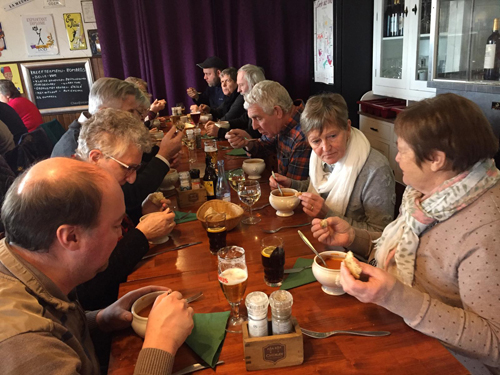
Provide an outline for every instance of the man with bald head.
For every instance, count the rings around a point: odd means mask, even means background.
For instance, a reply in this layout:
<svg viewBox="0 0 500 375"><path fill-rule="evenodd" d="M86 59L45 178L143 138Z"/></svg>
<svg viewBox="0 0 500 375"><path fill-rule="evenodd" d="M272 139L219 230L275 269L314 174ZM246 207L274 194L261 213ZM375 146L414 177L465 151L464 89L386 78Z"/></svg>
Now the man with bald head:
<svg viewBox="0 0 500 375"><path fill-rule="evenodd" d="M7 193L2 209L2 219L5 225L6 237L0 243L0 373L5 374L99 374L99 366L90 337L90 330L111 330L125 328L131 324L130 307L137 298L154 290L169 290L161 287L145 287L130 293L105 309L85 314L78 302L74 290L77 285L88 280L107 267L109 257L121 234L121 221L125 211L123 195L115 179L103 170L89 163L63 158L54 158L40 162L17 178ZM155 368L161 373L170 374L174 355L193 327L192 311L178 292L159 296L150 315L144 343L135 368L137 373L146 373L148 369Z"/></svg>

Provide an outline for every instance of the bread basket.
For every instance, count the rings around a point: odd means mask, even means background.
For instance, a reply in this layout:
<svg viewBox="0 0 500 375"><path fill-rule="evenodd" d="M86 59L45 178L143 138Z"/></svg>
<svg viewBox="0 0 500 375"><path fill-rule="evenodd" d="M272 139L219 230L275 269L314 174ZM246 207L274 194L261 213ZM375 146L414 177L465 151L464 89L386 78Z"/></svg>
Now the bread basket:
<svg viewBox="0 0 500 375"><path fill-rule="evenodd" d="M242 218L244 211L241 207L233 203L215 199L205 202L198 210L196 214L197 218L204 227L204 219L206 215L209 210L212 212L226 213L226 227L228 231L229 231L236 227L240 222Z"/></svg>

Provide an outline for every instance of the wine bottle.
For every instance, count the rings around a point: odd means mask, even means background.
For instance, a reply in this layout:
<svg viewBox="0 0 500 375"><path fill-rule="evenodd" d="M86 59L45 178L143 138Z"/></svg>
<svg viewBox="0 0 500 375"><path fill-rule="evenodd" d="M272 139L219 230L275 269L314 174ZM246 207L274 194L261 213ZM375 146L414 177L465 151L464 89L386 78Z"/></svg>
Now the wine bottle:
<svg viewBox="0 0 500 375"><path fill-rule="evenodd" d="M214 168L212 164L212 160L210 156L208 154L206 157L206 165L205 174L203 178L203 184L207 192L207 200L210 200L215 199L215 190L217 182L217 176Z"/></svg>
<svg viewBox="0 0 500 375"><path fill-rule="evenodd" d="M229 186L228 182L225 177L224 162L224 160L218 160L217 164L218 168L218 177L216 189L216 198L220 200L223 200L229 202L231 201L231 195Z"/></svg>
<svg viewBox="0 0 500 375"><path fill-rule="evenodd" d="M391 36L397 36L397 16L398 18L397 8L398 0L394 0L392 11L391 33Z"/></svg>
<svg viewBox="0 0 500 375"><path fill-rule="evenodd" d="M486 44L485 56L484 61L484 80L499 80L500 76L499 72L500 66L500 44L499 23L499 19L495 17L493 25L493 32L488 38Z"/></svg>
<svg viewBox="0 0 500 375"><path fill-rule="evenodd" d="M403 36L404 34L404 0L398 0L399 5L398 12L398 36Z"/></svg>
<svg viewBox="0 0 500 375"><path fill-rule="evenodd" d="M390 0L388 0L387 3L386 9L384 14L385 26L384 31L384 35L385 37L389 37L391 36L391 32L392 12L392 5L390 4Z"/></svg>

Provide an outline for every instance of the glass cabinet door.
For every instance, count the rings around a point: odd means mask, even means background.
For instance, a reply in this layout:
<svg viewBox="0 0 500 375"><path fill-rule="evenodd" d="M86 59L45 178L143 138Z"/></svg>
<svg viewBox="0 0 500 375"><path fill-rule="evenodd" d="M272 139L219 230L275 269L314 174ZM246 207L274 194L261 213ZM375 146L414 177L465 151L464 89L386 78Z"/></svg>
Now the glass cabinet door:
<svg viewBox="0 0 500 375"><path fill-rule="evenodd" d="M405 19L404 14L404 0L384 0L383 25L380 55L380 77L385 78L402 80L403 67L403 53L404 23Z"/></svg>
<svg viewBox="0 0 500 375"><path fill-rule="evenodd" d="M428 81L428 69L430 50L430 33L432 1L430 0L420 0L417 8L413 8L410 10L418 16L417 39L417 49L415 69L413 73L413 79L419 81Z"/></svg>

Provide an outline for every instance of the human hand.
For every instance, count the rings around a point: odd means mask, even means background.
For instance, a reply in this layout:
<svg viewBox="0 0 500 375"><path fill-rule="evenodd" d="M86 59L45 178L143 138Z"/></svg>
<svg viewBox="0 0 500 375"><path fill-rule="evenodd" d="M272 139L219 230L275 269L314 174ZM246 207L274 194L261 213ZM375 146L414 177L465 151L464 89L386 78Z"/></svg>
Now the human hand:
<svg viewBox="0 0 500 375"><path fill-rule="evenodd" d="M130 310L132 305L137 299L146 294L156 291L163 291L168 292L172 289L160 286L148 286L130 292L126 294L111 305L99 312L96 317L96 322L100 330L107 332L122 329L129 327L132 321L132 314Z"/></svg>
<svg viewBox="0 0 500 375"><path fill-rule="evenodd" d="M386 271L355 260L361 268L363 274L369 277L367 282L356 280L352 275L343 262L341 263L340 278L340 282L345 292L353 296L363 303L373 303L378 304L392 291L396 283L396 278Z"/></svg>
<svg viewBox="0 0 500 375"><path fill-rule="evenodd" d="M324 217L328 211L327 207L326 207L324 199L320 196L315 194L306 192L299 195L299 198L303 207L303 211L309 216L314 217Z"/></svg>
<svg viewBox="0 0 500 375"><path fill-rule="evenodd" d="M195 88L191 87L190 86L187 90L187 92L188 96L194 99L194 100L198 100L199 96L198 92Z"/></svg>
<svg viewBox="0 0 500 375"><path fill-rule="evenodd" d="M247 139L251 139L251 137L246 131L239 129L233 129L226 133L225 137L233 148L240 148L247 147L247 149L249 149L253 146L248 147L250 143Z"/></svg>
<svg viewBox="0 0 500 375"><path fill-rule="evenodd" d="M321 224L323 220L319 219L313 219L311 230L314 237L318 239L322 243L332 246L340 246L347 247L354 241L355 233L351 225L344 220L337 217L330 217L325 220L328 227L323 228Z"/></svg>
<svg viewBox="0 0 500 375"><path fill-rule="evenodd" d="M199 105L198 109L201 113L205 114L210 112L210 107L208 105L204 104L200 104L200 107Z"/></svg>
<svg viewBox="0 0 500 375"><path fill-rule="evenodd" d="M273 189L277 189L279 182L279 186L289 188L291 185L291 179L285 176L276 173L274 174L275 178L271 175L269 179L269 183L271 188Z"/></svg>
<svg viewBox="0 0 500 375"><path fill-rule="evenodd" d="M150 213L164 211L171 204L170 200L164 198L160 200L160 202L156 199L153 199L154 194L149 194L146 198L142 203L142 214L145 215ZM160 203L161 204L159 205L156 203Z"/></svg>
<svg viewBox="0 0 500 375"><path fill-rule="evenodd" d="M153 348L160 349L175 355L178 349L186 339L191 332L194 326L193 319L193 308L188 306L186 301L179 292L174 292L170 294L164 294L157 297L150 314L148 320L143 348Z"/></svg>
<svg viewBox="0 0 500 375"><path fill-rule="evenodd" d="M180 151L182 146L182 142L183 132L180 131L176 133L177 129L175 126L172 126L170 130L166 133L161 141L159 149L158 154L169 160L175 156Z"/></svg>
<svg viewBox="0 0 500 375"><path fill-rule="evenodd" d="M194 104L190 106L190 111L191 113L195 113L200 111L198 105Z"/></svg>
<svg viewBox="0 0 500 375"><path fill-rule="evenodd" d="M210 136L217 137L218 133L219 127L217 127L213 121L209 121L205 124L206 134Z"/></svg>
<svg viewBox="0 0 500 375"><path fill-rule="evenodd" d="M165 100L161 100L155 99L153 103L151 104L150 109L152 111L156 113L157 113L165 108L166 102Z"/></svg>
<svg viewBox="0 0 500 375"><path fill-rule="evenodd" d="M148 240L150 240L164 236L170 233L175 226L175 213L168 208L164 211L160 212L154 212L140 221L136 228L142 232Z"/></svg>

